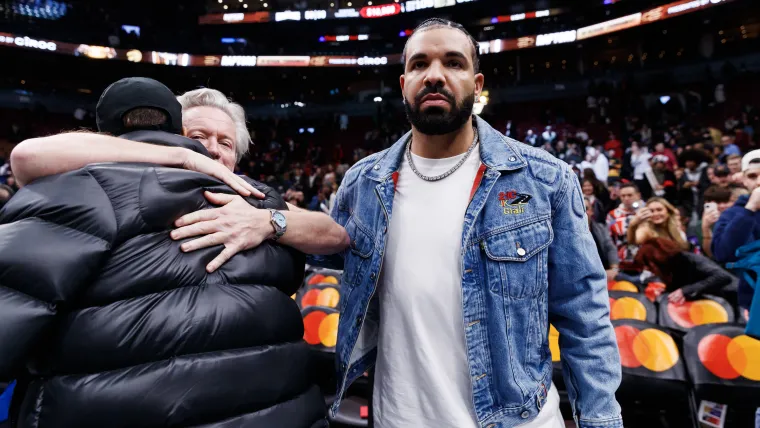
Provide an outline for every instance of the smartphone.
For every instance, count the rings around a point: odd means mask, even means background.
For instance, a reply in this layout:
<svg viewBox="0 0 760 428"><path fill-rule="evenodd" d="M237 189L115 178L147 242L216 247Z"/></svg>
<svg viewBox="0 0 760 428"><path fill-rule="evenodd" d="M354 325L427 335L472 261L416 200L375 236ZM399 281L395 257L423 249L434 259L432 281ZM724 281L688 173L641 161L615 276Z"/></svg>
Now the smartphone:
<svg viewBox="0 0 760 428"><path fill-rule="evenodd" d="M717 210L718 208L717 203L713 202L708 202L704 204L704 209L707 211Z"/></svg>
<svg viewBox="0 0 760 428"><path fill-rule="evenodd" d="M639 208L641 204L638 202L634 202L632 205L633 209L636 210Z"/></svg>

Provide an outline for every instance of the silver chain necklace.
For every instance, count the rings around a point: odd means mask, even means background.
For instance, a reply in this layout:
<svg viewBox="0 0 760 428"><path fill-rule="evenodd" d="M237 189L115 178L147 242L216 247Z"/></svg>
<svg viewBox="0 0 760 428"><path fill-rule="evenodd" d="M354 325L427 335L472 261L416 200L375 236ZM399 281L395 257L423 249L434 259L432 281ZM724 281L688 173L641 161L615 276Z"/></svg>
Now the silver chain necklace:
<svg viewBox="0 0 760 428"><path fill-rule="evenodd" d="M479 142L479 136L476 128L475 131L475 137L471 145L461 160L448 171L440 175L433 177L426 176L418 171L413 162L411 151L412 138L410 137L406 150L406 157L409 164L414 173L420 178L429 182L433 182L441 180L449 176L458 170L463 165Z"/></svg>

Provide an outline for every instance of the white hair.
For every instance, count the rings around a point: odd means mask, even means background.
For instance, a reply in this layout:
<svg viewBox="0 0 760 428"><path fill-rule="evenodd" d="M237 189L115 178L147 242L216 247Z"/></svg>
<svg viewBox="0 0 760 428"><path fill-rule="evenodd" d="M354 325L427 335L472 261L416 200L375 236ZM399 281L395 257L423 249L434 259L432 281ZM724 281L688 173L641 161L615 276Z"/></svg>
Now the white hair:
<svg viewBox="0 0 760 428"><path fill-rule="evenodd" d="M221 92L217 90L208 88L202 88L187 92L177 98L182 107L183 113L188 110L195 107L214 107L219 109L226 113L234 123L236 131L236 139L235 143L236 153L236 161L239 162L248 151L251 140L250 134L246 125L246 117L245 112L242 106L230 100Z"/></svg>

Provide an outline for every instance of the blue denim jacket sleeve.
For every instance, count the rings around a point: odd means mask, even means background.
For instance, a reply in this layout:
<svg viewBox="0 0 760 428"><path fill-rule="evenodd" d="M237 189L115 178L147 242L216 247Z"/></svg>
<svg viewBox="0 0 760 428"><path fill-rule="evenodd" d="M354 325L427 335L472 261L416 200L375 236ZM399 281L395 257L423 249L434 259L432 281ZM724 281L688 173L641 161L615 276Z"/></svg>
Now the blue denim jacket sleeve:
<svg viewBox="0 0 760 428"><path fill-rule="evenodd" d="M564 377L578 427L622 427L621 410L614 395L621 381L620 358L615 334L609 316L609 303L605 273L590 232L579 181L569 168L565 168L562 185L555 199L553 221L554 240L549 249L549 275L548 296L550 321L559 332L559 344Z"/></svg>
<svg viewBox="0 0 760 428"><path fill-rule="evenodd" d="M349 207L351 203L349 199L352 192L352 187L355 183L360 169L359 167L354 167L347 172L342 184L339 188L336 197L336 202L330 214L334 221L343 227L345 227L350 217L350 212ZM313 266L338 270L344 270L344 265L345 251L330 255L307 255L306 263ZM353 240L353 237L348 237Z"/></svg>

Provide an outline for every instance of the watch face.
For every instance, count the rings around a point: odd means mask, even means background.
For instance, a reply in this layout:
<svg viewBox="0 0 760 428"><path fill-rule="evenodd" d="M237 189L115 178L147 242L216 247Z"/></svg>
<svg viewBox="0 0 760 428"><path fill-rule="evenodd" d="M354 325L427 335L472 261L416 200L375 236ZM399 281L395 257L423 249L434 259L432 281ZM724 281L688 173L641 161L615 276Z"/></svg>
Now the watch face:
<svg viewBox="0 0 760 428"><path fill-rule="evenodd" d="M273 219L277 225L281 228L287 227L286 226L286 219L284 215L278 212L277 212L273 214Z"/></svg>

